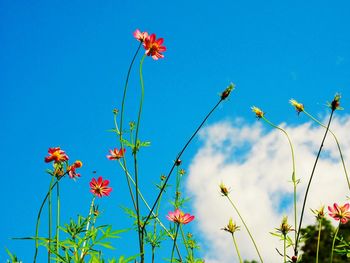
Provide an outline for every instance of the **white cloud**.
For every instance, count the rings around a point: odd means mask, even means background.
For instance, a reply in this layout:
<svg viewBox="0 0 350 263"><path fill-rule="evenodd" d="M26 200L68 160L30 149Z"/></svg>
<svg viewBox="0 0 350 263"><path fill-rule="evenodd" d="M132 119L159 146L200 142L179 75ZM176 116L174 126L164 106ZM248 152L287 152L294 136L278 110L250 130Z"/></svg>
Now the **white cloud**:
<svg viewBox="0 0 350 263"><path fill-rule="evenodd" d="M293 197L293 186L291 182L292 166L290 146L284 134L260 120L253 124L248 124L241 120L237 120L233 122L223 122L212 125L203 130L200 135L203 145L198 151L191 163L186 188L193 196L193 205L198 227L204 238L201 245L205 252L206 263L221 263L238 261L230 235L220 229L227 225L230 216L241 226L241 230L235 234L243 259L258 259L256 252L244 228L237 215L225 197L220 196L218 185L222 182L231 189L231 198L240 211L255 239L264 260L270 263L281 262L281 257L276 253L275 248L282 250L283 243L269 233L279 226L283 215L288 215L289 223L294 226L293 206L290 201L287 205L284 199ZM328 205L334 202L344 203L349 192L336 144L332 136L329 133L324 146L324 151L319 161L311 187L309 192L303 225L314 223L314 218L309 208L317 209L323 204ZM296 161L296 173L301 182L298 186L298 209L300 213L306 187L325 129L307 122L296 126L280 125L286 129L293 143ZM350 149L350 137L347 133L350 129L350 116L334 119L331 128L338 137L347 164L349 163Z"/></svg>

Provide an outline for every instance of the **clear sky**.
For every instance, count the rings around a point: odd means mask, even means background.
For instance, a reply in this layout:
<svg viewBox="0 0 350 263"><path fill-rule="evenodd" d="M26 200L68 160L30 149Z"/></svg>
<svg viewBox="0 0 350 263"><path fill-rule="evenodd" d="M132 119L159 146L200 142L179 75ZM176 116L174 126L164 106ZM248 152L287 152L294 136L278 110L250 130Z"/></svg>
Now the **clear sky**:
<svg viewBox="0 0 350 263"><path fill-rule="evenodd" d="M250 109L253 104L262 108L274 123L284 122L293 127L308 120L304 117L297 118L288 101L291 97L302 101L310 111L321 117L327 113L325 102L331 100L336 92L342 93L342 104L346 110L338 114L347 117L349 107L350 65L349 2L344 0L334 2L324 1L157 1L32 1L0 0L0 136L1 140L0 155L2 162L3 199L0 229L0 262L6 258L5 246L27 262L31 261L34 244L30 241L13 241L10 237L33 236L37 212L49 184L49 176L44 172L49 167L43 160L49 147L60 146L66 151L72 160L79 159L83 161L82 176L76 183L66 179L62 186L63 220L88 212L91 197L88 186L94 171L110 180L113 190L111 197L99 202L105 210L103 218L117 229L130 227L130 223L119 207L131 205L121 171L117 165L106 159L107 150L118 146L115 136L106 131L113 127L112 109L120 107L123 86L128 66L139 43L131 35L136 28L152 32L165 39L165 58L157 61L147 58L144 64L145 100L142 123L141 139L152 141L152 146L141 154L141 183L148 199L155 198L153 184L157 182L161 173L166 173L187 138L218 99L218 95L232 81L238 86L228 101L221 105L208 122L208 128L224 121L235 123L240 118L250 129L256 121ZM128 103L128 121L135 120L139 85L136 65L130 84L130 96L137 96ZM198 155L203 148L203 141L195 140L183 158L184 168L195 167ZM129 242L117 242L115 255L136 253ZM200 230L202 226L195 226L193 231ZM191 212L199 208L188 206ZM186 188L193 190L193 185Z"/></svg>

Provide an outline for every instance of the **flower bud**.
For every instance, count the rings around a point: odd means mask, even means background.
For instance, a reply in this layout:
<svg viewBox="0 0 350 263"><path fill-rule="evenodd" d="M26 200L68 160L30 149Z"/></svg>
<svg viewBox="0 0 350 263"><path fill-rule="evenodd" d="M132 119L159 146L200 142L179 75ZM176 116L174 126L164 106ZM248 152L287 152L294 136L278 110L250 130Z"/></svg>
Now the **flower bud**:
<svg viewBox="0 0 350 263"><path fill-rule="evenodd" d="M222 182L219 186L220 188L221 194L224 196L228 196L229 192L229 190Z"/></svg>
<svg viewBox="0 0 350 263"><path fill-rule="evenodd" d="M292 106L294 106L298 114L303 111L304 111L304 107L303 104L297 102L296 100L292 99L289 101Z"/></svg>
<svg viewBox="0 0 350 263"><path fill-rule="evenodd" d="M226 231L232 234L235 234L233 233L237 231L241 228L238 226L237 226L235 222L234 223L231 217L229 220L229 221L228 225L223 228L222 230Z"/></svg>
<svg viewBox="0 0 350 263"><path fill-rule="evenodd" d="M224 100L229 96L232 90L234 90L235 86L235 84L234 83L230 83L230 84L221 94L221 99Z"/></svg>
<svg viewBox="0 0 350 263"><path fill-rule="evenodd" d="M333 111L339 109L341 109L340 105L340 101L341 95L337 93L334 98L331 104L331 108Z"/></svg>
<svg viewBox="0 0 350 263"><path fill-rule="evenodd" d="M255 113L257 118L259 119L263 117L264 117L264 112L259 108L254 106L252 107L251 108L254 113Z"/></svg>

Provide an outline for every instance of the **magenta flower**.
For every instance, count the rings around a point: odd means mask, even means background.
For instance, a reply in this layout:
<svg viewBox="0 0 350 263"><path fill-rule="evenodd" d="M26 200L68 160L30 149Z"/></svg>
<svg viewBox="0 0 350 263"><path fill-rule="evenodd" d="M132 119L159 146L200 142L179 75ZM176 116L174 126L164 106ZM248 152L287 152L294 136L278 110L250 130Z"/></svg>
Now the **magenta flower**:
<svg viewBox="0 0 350 263"><path fill-rule="evenodd" d="M53 147L48 149L49 156L45 157L45 162L48 163L54 161L54 163L58 163L66 161L69 159L65 152L58 147Z"/></svg>
<svg viewBox="0 0 350 263"><path fill-rule="evenodd" d="M136 29L134 33L133 32L133 36L139 41L142 42L146 41L145 40L148 36L148 32L142 32L138 29Z"/></svg>
<svg viewBox="0 0 350 263"><path fill-rule="evenodd" d="M117 160L124 157L124 154L126 150L121 148L119 151L116 147L115 149L111 150L109 150L110 154L111 155L107 155L107 158L110 160Z"/></svg>
<svg viewBox="0 0 350 263"><path fill-rule="evenodd" d="M182 210L177 209L173 212L169 212L167 216L167 219L173 222L180 224L185 224L189 223L194 220L195 217L194 216L187 213L186 214L181 211Z"/></svg>
<svg viewBox="0 0 350 263"><path fill-rule="evenodd" d="M350 209L350 204L348 203L347 203L342 206L340 206L336 203L334 203L333 207L329 206L328 205L329 214L331 217L338 221L340 220L340 223L345 224L350 220L350 212L349 207Z"/></svg>
<svg viewBox="0 0 350 263"><path fill-rule="evenodd" d="M166 51L166 47L162 45L164 41L164 39L162 38L156 39L156 35L155 34L151 34L145 38L143 45L146 51L145 53L147 56L151 56L154 60L158 60L160 58L164 58L164 55L161 53L165 51Z"/></svg>
<svg viewBox="0 0 350 263"><path fill-rule="evenodd" d="M102 180L104 179L100 176L97 180L94 178L91 180L90 185L91 191L94 195L99 197L108 196L112 190L112 188L108 187L109 183L109 180Z"/></svg>

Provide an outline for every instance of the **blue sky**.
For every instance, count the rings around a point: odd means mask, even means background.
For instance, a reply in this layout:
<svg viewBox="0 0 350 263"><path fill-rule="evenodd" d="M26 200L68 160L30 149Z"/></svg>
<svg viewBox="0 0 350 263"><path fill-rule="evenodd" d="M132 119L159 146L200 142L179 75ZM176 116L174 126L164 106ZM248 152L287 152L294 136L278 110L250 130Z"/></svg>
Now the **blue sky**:
<svg viewBox="0 0 350 263"><path fill-rule="evenodd" d="M343 93L343 106L347 109L350 80L350 38L348 33L350 4L346 1L331 3L327 1L219 1L179 1L175 3L135 1L13 1L1 0L0 5L0 115L2 126L0 130L3 190L4 201L0 227L0 261L5 257L5 246L17 254L26 262L31 260L33 245L28 241L12 241L11 237L33 235L36 214L50 180L44 170L49 167L43 161L49 147L62 146L72 159L83 160L82 177L75 183L68 180L64 183L62 197L66 220L78 214L86 214L91 197L88 191L88 183L93 176L92 171L109 179L114 189L110 199L100 201L105 208L105 219L110 219L116 228L128 227L129 222L117 207L129 204L124 179L118 166L106 159L107 150L116 146L116 137L106 131L113 127L112 109L120 107L123 86L128 65L138 44L131 34L136 28L154 33L164 38L167 49L164 59L157 61L147 58L144 65L144 73L146 94L142 122L141 138L152 142L152 146L142 153L141 164L142 169L141 180L147 197L151 200L154 196L153 185L161 173L166 173L179 150L206 113L218 99L218 94L232 81L238 86L230 98L215 113L207 124L240 118L251 124L256 121L249 110L252 105L261 106L275 123L286 122L292 125L306 120L301 116L298 120L288 104L290 97L302 101L312 113L325 114L325 102L332 99L336 92ZM189 164L202 143L196 140L184 156L184 169ZM136 66L130 84L130 97L140 92ZM136 101L129 99L127 121L136 119ZM126 248L118 248L114 254L118 255Z"/></svg>

